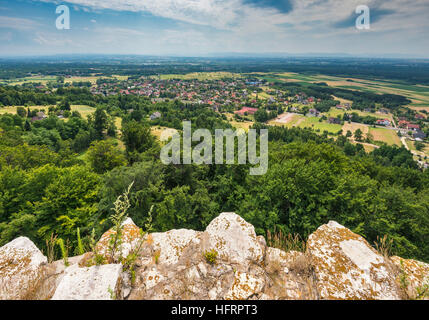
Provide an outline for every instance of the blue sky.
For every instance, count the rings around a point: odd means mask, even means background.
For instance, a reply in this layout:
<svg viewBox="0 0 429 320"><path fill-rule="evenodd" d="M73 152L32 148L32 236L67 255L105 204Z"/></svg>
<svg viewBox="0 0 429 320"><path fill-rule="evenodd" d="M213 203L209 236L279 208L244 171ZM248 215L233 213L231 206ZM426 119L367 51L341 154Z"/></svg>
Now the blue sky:
<svg viewBox="0 0 429 320"><path fill-rule="evenodd" d="M194 56L221 53L335 53L379 55L390 54L429 57L429 1L425 0L217 0L71 0L67 1L45 0L0 0L0 56L90 53L168 55ZM368 5L371 11L371 30L356 30L355 25L356 15L355 10L358 5ZM70 8L71 30L57 30L55 24L58 15L54 11L62 3Z"/></svg>

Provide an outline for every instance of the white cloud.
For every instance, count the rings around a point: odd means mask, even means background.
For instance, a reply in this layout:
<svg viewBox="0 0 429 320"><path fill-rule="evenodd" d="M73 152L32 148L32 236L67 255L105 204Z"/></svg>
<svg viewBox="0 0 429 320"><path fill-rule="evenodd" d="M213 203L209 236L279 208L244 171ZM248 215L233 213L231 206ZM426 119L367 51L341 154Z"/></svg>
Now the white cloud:
<svg viewBox="0 0 429 320"><path fill-rule="evenodd" d="M429 9L429 0L292 0L293 10L287 13L283 13L273 7L263 7L244 4L244 0L66 0L61 3L79 7L81 11L102 14L104 8L116 11L147 12L159 17L170 18L183 23L177 23L177 30L167 30L155 24L142 31L132 25L118 26L113 20L108 29L104 20L102 29L95 20L91 20L94 24L90 32L76 40L86 48L103 48L103 44L112 43L110 50L124 49L133 52L142 52L143 50L188 52L224 52L229 51L248 52L354 52L358 50L373 51L395 51L405 50L418 52L423 48L429 48L429 39L425 34L429 29L429 20L427 16ZM372 21L370 32L358 31L353 26L356 6L367 4L374 14L383 14ZM0 16L0 26L21 25L21 28L30 28L30 22L20 24L16 21L4 21ZM345 20L351 26L337 24ZM36 41L43 43L43 38L36 37ZM53 3L56 0L38 0Z"/></svg>
<svg viewBox="0 0 429 320"><path fill-rule="evenodd" d="M84 11L89 8L96 9L109 9L117 11L148 12L156 16L173 19L194 24L211 26L216 28L236 31L245 30L249 32L258 31L279 31L276 24L289 23L296 27L298 31L311 31L315 32L322 31L318 27L329 28L336 22L346 19L352 15L358 5L368 5L371 9L390 10L394 13L376 23L383 29L388 29L398 23L409 27L428 26L427 13L429 9L429 2L425 0L391 0L387 1L379 0L292 0L293 10L286 15L271 7L256 7L242 2L245 0L65 0L66 3L83 6ZM54 2L57 0L39 0L47 2ZM312 29L311 25L318 25Z"/></svg>
<svg viewBox="0 0 429 320"><path fill-rule="evenodd" d="M4 16L0 16L0 28L9 28L19 30L29 30L39 26L41 25L37 22L29 19L21 18L10 17Z"/></svg>

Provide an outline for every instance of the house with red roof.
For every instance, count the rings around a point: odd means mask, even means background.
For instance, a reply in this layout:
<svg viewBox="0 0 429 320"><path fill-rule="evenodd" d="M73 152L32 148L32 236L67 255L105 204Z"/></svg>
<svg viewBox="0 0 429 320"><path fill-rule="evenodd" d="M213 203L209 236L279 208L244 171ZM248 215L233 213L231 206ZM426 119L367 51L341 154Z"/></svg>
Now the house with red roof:
<svg viewBox="0 0 429 320"><path fill-rule="evenodd" d="M420 130L420 126L416 124L408 124L407 129L410 130L416 131Z"/></svg>

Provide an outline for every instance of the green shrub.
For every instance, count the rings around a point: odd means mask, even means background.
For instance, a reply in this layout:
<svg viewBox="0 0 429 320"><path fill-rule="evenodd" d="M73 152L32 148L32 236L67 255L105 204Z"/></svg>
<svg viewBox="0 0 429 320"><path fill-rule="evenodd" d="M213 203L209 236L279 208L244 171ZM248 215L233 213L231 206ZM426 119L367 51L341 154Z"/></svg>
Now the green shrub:
<svg viewBox="0 0 429 320"><path fill-rule="evenodd" d="M212 264L210 265L216 264L217 256L218 256L218 252L216 250L212 249L213 250L205 251L203 255L207 263Z"/></svg>

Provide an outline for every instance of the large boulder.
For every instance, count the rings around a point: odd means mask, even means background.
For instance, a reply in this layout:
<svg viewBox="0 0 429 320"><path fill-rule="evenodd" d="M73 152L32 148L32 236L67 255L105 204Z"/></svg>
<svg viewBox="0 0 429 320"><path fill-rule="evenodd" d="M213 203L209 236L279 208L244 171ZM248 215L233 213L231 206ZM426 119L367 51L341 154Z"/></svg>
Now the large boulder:
<svg viewBox="0 0 429 320"><path fill-rule="evenodd" d="M47 259L31 240L25 237L20 237L16 239L0 248L0 299L33 299L35 294L43 279L45 271L43 266L47 263Z"/></svg>
<svg viewBox="0 0 429 320"><path fill-rule="evenodd" d="M152 241L153 251L156 255L156 259L159 264L173 265L177 263L183 254L184 249L192 242L199 243L201 233L193 230L181 229L177 230L172 230L162 233L153 233L150 235L151 239L149 242L150 244Z"/></svg>
<svg viewBox="0 0 429 320"><path fill-rule="evenodd" d="M121 242L116 251L114 255L113 259L111 259L110 245L110 240L116 233L113 228L104 233L96 245L96 249L97 253L105 257L106 261L110 263L121 260L119 258L126 258L132 251L136 249L138 245L141 240L140 228L136 226L131 218L127 218L122 224L122 231Z"/></svg>
<svg viewBox="0 0 429 320"><path fill-rule="evenodd" d="M259 239L256 235L254 227L238 215L234 213L221 213L218 217L213 220L207 227L205 231L206 235L206 240L203 246L205 250L214 250L218 253L218 258L224 261L236 265L238 270L246 273L247 267L251 264L262 264L265 253L265 243Z"/></svg>
<svg viewBox="0 0 429 320"><path fill-rule="evenodd" d="M365 239L346 228L333 221L320 227L310 236L307 242L307 249L311 255L311 261L317 281L317 288L321 299L349 299L353 300L396 299L400 299L400 292L395 280L395 276L388 261L370 246Z"/></svg>
<svg viewBox="0 0 429 320"><path fill-rule="evenodd" d="M407 298L416 299L422 299L429 300L429 264L414 260L410 259L405 259L395 256L390 258L393 263L398 267L399 273L399 278L398 280L402 289L406 292Z"/></svg>
<svg viewBox="0 0 429 320"><path fill-rule="evenodd" d="M111 264L81 268L76 264L65 269L64 275L61 280L51 300L107 300L122 299L122 264Z"/></svg>
<svg viewBox="0 0 429 320"><path fill-rule="evenodd" d="M147 241L151 245L151 250L143 252L157 257L155 259L142 256L141 260L145 261L137 271L136 284L129 299L240 299L255 298L261 294L266 281L262 266L265 252L265 242L255 234L254 227L234 213L223 213L212 221L204 232L183 229L150 234ZM214 249L218 254L214 261L209 261L205 253Z"/></svg>

